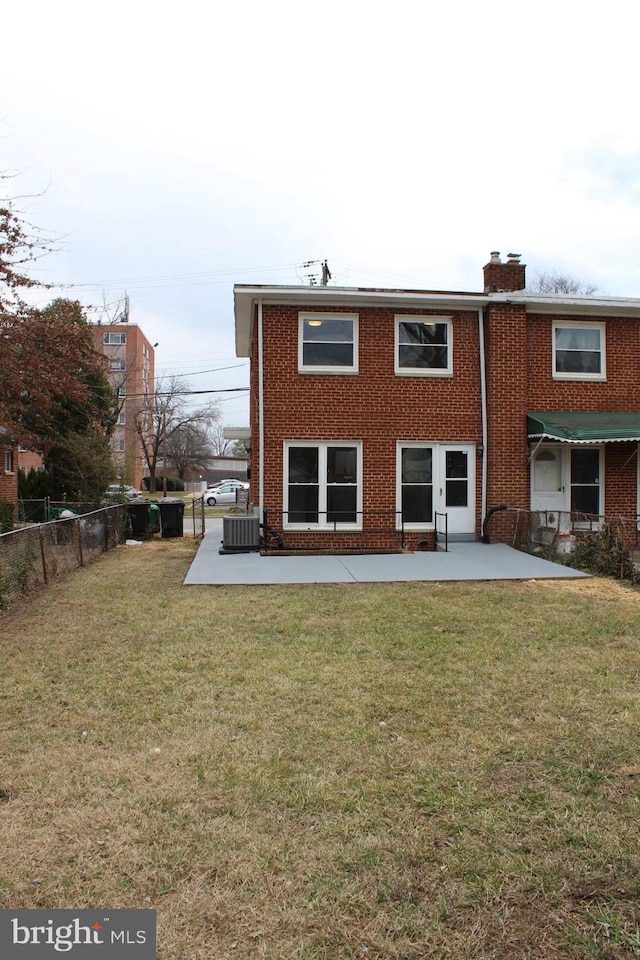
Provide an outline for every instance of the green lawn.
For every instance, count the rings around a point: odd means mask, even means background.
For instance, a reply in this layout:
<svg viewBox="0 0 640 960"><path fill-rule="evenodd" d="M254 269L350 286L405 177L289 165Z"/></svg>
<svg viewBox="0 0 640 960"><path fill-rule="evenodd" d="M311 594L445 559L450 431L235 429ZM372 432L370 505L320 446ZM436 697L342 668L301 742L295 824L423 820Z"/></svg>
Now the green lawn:
<svg viewBox="0 0 640 960"><path fill-rule="evenodd" d="M246 960L422 960L426 958L628 958L640 956L640 593L604 580L469 585L397 584L270 588L180 586L196 546L191 539L120 548L1 618L0 907L156 907L160 960Z"/></svg>

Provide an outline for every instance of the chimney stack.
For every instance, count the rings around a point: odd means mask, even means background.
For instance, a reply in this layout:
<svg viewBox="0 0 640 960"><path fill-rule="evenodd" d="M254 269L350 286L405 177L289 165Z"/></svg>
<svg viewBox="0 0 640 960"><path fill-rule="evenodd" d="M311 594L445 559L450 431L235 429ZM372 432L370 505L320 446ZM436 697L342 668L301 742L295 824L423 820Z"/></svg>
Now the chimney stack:
<svg viewBox="0 0 640 960"><path fill-rule="evenodd" d="M484 293L499 292L508 292L520 290L524 290L526 286L525 274L526 266L520 262L521 254L508 253L506 262L502 263L499 251L491 251L490 260L484 267Z"/></svg>

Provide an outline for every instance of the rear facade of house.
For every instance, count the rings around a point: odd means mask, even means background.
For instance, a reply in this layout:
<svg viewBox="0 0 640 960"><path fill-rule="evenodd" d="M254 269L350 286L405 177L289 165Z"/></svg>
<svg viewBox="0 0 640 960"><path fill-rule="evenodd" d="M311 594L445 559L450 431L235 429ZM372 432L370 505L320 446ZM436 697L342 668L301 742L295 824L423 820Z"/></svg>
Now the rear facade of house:
<svg viewBox="0 0 640 960"><path fill-rule="evenodd" d="M482 293L319 287L235 286L237 354L251 357L251 498L263 521L289 550L374 552L434 548L437 534L452 539L476 539L490 530L492 540L511 538L514 510L543 511L553 521L561 515L577 526L605 515L624 516L635 538L638 497L640 422L640 300L538 295L525 292L525 267L514 254L504 261L494 252L485 267ZM503 504L511 509L502 513L492 509Z"/></svg>

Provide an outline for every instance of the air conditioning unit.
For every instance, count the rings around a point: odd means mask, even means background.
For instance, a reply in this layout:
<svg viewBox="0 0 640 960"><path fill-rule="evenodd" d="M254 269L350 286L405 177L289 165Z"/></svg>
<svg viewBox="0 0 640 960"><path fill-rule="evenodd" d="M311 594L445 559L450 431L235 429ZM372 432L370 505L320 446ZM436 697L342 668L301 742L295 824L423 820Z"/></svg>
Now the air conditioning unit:
<svg viewBox="0 0 640 960"><path fill-rule="evenodd" d="M255 550L259 549L260 531L260 523L258 515L223 516L223 536L222 547L224 551L241 550Z"/></svg>

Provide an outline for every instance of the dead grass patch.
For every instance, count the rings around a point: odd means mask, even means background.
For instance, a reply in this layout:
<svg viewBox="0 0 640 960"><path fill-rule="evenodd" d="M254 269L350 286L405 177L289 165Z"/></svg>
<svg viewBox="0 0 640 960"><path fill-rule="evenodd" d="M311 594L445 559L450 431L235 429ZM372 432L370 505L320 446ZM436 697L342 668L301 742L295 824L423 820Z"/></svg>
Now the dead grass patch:
<svg viewBox="0 0 640 960"><path fill-rule="evenodd" d="M639 594L600 580L481 585L351 585L272 588L182 588L196 544L176 540L119 548L1 620L0 905L16 907L151 906L158 910L160 960L226 960L231 957L300 960L421 960L425 958L617 958L637 956L640 843L638 835L638 758Z"/></svg>

